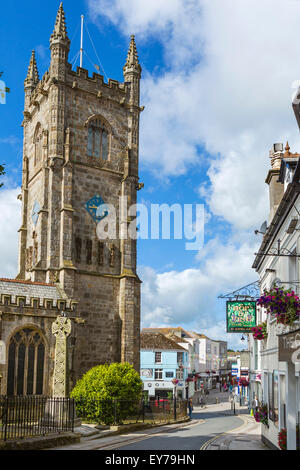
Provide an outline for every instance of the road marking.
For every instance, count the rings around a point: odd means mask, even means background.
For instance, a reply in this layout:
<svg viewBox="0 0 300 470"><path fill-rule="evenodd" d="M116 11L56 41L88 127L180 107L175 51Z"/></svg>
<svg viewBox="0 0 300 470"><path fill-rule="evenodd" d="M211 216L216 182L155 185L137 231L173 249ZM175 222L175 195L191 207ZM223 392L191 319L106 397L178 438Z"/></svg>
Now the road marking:
<svg viewBox="0 0 300 470"><path fill-rule="evenodd" d="M183 425L182 426L178 426L170 429L165 429L164 431L160 431L149 434L143 437L137 437L122 441L120 441L113 443L107 443L107 445L103 444L105 445L92 449L93 450L118 450L118 447L123 447L129 444L132 444L156 437L162 436L168 432L172 432L182 428L192 427L201 424L205 423L205 420L201 419L200 419L195 422L183 423ZM118 446L117 448L114 446Z"/></svg>
<svg viewBox="0 0 300 470"><path fill-rule="evenodd" d="M235 428L229 431L222 433L221 433L204 443L200 449L201 450L207 450L207 448L210 444L218 439L223 436L225 436L229 434L235 433L245 427L248 423L247 419L240 415L236 415L243 420L243 424L237 428Z"/></svg>

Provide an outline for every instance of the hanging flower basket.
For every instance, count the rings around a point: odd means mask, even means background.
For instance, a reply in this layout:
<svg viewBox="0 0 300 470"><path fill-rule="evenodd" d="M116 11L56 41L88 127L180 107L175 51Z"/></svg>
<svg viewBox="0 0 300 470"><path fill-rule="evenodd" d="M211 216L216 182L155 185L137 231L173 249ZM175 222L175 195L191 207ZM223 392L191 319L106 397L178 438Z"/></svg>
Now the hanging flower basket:
<svg viewBox="0 0 300 470"><path fill-rule="evenodd" d="M266 339L268 335L267 330L267 322L264 322L252 328L252 330L253 338L256 340L262 340Z"/></svg>
<svg viewBox="0 0 300 470"><path fill-rule="evenodd" d="M268 427L269 427L268 422L268 408L266 404L261 404L256 410L254 414L255 421L263 424Z"/></svg>
<svg viewBox="0 0 300 470"><path fill-rule="evenodd" d="M282 428L278 434L278 444L281 450L287 450L287 430L286 428Z"/></svg>
<svg viewBox="0 0 300 470"><path fill-rule="evenodd" d="M245 379L240 379L239 381L239 385L241 386L248 387L249 385L249 381Z"/></svg>
<svg viewBox="0 0 300 470"><path fill-rule="evenodd" d="M283 289L278 287L274 287L269 291L265 291L263 295L258 299L257 304L267 309L267 313L271 315L276 317L277 322L286 325L292 325L295 321L300 319L300 300L299 298L292 289Z"/></svg>

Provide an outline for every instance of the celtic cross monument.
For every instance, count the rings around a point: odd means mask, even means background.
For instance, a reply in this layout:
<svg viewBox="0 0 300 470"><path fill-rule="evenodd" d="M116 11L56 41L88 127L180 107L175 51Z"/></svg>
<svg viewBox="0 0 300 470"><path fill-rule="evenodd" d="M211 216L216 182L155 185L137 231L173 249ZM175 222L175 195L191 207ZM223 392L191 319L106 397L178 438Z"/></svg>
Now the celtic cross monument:
<svg viewBox="0 0 300 470"><path fill-rule="evenodd" d="M52 333L56 336L55 359L54 371L53 380L53 397L66 397L68 393L68 375L67 352L67 339L71 332L71 320L66 317L62 315L62 316L57 317L56 321L52 324Z"/></svg>

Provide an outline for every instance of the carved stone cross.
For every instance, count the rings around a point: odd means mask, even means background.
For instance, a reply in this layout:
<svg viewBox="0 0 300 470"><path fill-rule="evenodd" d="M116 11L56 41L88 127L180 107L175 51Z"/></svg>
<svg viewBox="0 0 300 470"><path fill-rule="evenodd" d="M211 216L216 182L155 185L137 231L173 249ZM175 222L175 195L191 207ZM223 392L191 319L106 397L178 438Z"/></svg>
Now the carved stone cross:
<svg viewBox="0 0 300 470"><path fill-rule="evenodd" d="M71 332L71 320L63 316L59 316L56 320L52 325L52 333L56 336L55 359L53 382L53 396L60 397L67 397L67 379L68 375L67 364L67 338Z"/></svg>

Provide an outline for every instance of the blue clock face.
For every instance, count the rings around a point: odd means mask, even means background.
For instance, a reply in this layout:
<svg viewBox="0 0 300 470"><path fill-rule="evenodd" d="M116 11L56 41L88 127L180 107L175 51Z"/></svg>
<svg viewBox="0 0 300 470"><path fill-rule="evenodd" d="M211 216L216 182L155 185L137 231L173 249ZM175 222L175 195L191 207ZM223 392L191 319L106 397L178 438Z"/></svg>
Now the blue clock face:
<svg viewBox="0 0 300 470"><path fill-rule="evenodd" d="M98 223L105 218L108 214L109 213L107 205L104 202L102 198L98 195L95 196L85 203L85 207L87 211L93 219L95 223Z"/></svg>
<svg viewBox="0 0 300 470"><path fill-rule="evenodd" d="M35 226L36 226L38 219L39 215L40 207L39 203L36 201L35 201L32 211L31 217L32 215L32 220Z"/></svg>

